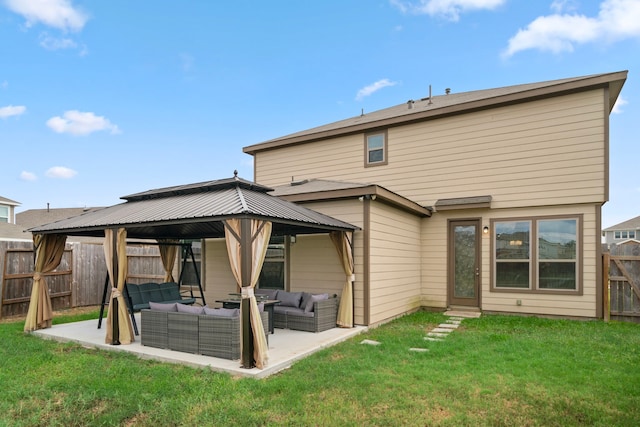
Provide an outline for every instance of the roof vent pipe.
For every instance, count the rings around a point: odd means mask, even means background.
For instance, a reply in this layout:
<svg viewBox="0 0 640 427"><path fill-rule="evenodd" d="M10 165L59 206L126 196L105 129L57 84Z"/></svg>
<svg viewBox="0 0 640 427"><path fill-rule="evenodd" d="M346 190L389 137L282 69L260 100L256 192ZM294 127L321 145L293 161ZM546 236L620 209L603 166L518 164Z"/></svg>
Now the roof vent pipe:
<svg viewBox="0 0 640 427"><path fill-rule="evenodd" d="M445 91L446 95L449 95L451 91L451 90L450 88L446 88Z"/></svg>
<svg viewBox="0 0 640 427"><path fill-rule="evenodd" d="M413 107L414 102L413 100L409 100L407 103L408 109L412 109Z"/></svg>
<svg viewBox="0 0 640 427"><path fill-rule="evenodd" d="M428 105L431 105L432 103L432 87L433 86L429 85L429 98L428 98L429 100Z"/></svg>

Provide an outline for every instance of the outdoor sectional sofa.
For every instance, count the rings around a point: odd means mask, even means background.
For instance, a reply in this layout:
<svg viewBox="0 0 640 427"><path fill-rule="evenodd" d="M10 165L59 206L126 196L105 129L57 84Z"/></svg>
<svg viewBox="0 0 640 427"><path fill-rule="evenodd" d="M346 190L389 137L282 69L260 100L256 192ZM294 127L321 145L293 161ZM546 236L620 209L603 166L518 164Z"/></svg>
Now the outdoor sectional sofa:
<svg viewBox="0 0 640 427"><path fill-rule="evenodd" d="M199 314L188 312L167 311L169 304L160 311L155 304L151 304L152 309L141 309L141 344L147 346L210 356L234 360L240 359L240 318L238 309L209 309L208 312L212 313L219 311L220 315L210 314ZM268 340L268 313L261 312L263 327Z"/></svg>
<svg viewBox="0 0 640 427"><path fill-rule="evenodd" d="M195 304L195 298L184 298L180 293L180 288L177 282L165 282L163 283L151 283L133 284L125 283L127 300L130 311L137 312L143 309L149 309L149 302L164 303L168 303Z"/></svg>
<svg viewBox="0 0 640 427"><path fill-rule="evenodd" d="M258 295L264 295L269 299L274 299L281 302L274 307L274 324L275 328L279 328L312 332L321 332L336 327L337 321L338 304L339 300L335 294L331 296L325 293L316 294L305 292L290 292L281 290L263 289L256 289L255 293Z"/></svg>

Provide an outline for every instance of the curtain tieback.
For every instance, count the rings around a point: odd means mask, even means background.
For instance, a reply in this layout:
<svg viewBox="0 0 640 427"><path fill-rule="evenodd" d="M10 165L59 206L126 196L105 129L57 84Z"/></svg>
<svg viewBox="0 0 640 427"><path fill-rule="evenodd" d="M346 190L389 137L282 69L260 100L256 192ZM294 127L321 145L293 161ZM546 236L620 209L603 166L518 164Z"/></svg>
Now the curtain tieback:
<svg viewBox="0 0 640 427"><path fill-rule="evenodd" d="M122 296L122 294L117 288L113 287L112 286L111 295L111 299L117 298L121 296Z"/></svg>
<svg viewBox="0 0 640 427"><path fill-rule="evenodd" d="M241 290L241 294L243 299L248 298L254 297L254 288L252 287L242 287Z"/></svg>
<svg viewBox="0 0 640 427"><path fill-rule="evenodd" d="M36 281L37 281L41 280L42 276L41 273L37 272L35 272L33 276L33 280Z"/></svg>

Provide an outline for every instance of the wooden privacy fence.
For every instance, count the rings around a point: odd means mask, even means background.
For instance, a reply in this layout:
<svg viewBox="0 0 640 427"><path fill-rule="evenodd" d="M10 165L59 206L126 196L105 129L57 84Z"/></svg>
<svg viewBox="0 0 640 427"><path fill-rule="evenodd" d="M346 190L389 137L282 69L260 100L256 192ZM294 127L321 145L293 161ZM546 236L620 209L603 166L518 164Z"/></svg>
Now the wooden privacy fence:
<svg viewBox="0 0 640 427"><path fill-rule="evenodd" d="M45 274L54 310L100 304L107 272L102 243L66 243L65 251L61 263L55 271ZM0 313L0 317L26 315L31 294L34 260L33 246L32 242L14 241L0 241ZM132 283L141 283L151 281L162 281L165 274L157 245L129 244L127 248L129 273L127 280Z"/></svg>
<svg viewBox="0 0 640 427"><path fill-rule="evenodd" d="M605 280L608 276L609 288L609 310L610 318L616 320L625 320L629 321L640 322L640 244L632 242L612 246L609 253L604 254L604 273ZM605 316L607 314L605 305Z"/></svg>

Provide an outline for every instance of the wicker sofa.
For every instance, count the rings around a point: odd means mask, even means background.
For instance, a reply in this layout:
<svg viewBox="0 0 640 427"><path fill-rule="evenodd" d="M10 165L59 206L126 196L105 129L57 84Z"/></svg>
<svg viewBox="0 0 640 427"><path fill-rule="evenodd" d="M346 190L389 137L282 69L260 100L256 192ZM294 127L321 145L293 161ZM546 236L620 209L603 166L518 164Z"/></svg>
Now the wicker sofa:
<svg viewBox="0 0 640 427"><path fill-rule="evenodd" d="M279 328L312 332L321 332L336 327L338 307L339 300L336 295L318 294L303 292L289 292L281 290L258 289L254 292L259 295L266 295L267 298L281 301L274 309L274 324L275 328Z"/></svg>
<svg viewBox="0 0 640 427"><path fill-rule="evenodd" d="M147 346L210 356L234 360L240 359L240 350L241 328L239 315L228 317L200 314L143 309L141 313L141 344ZM268 340L268 313L262 311L261 316L265 334Z"/></svg>

